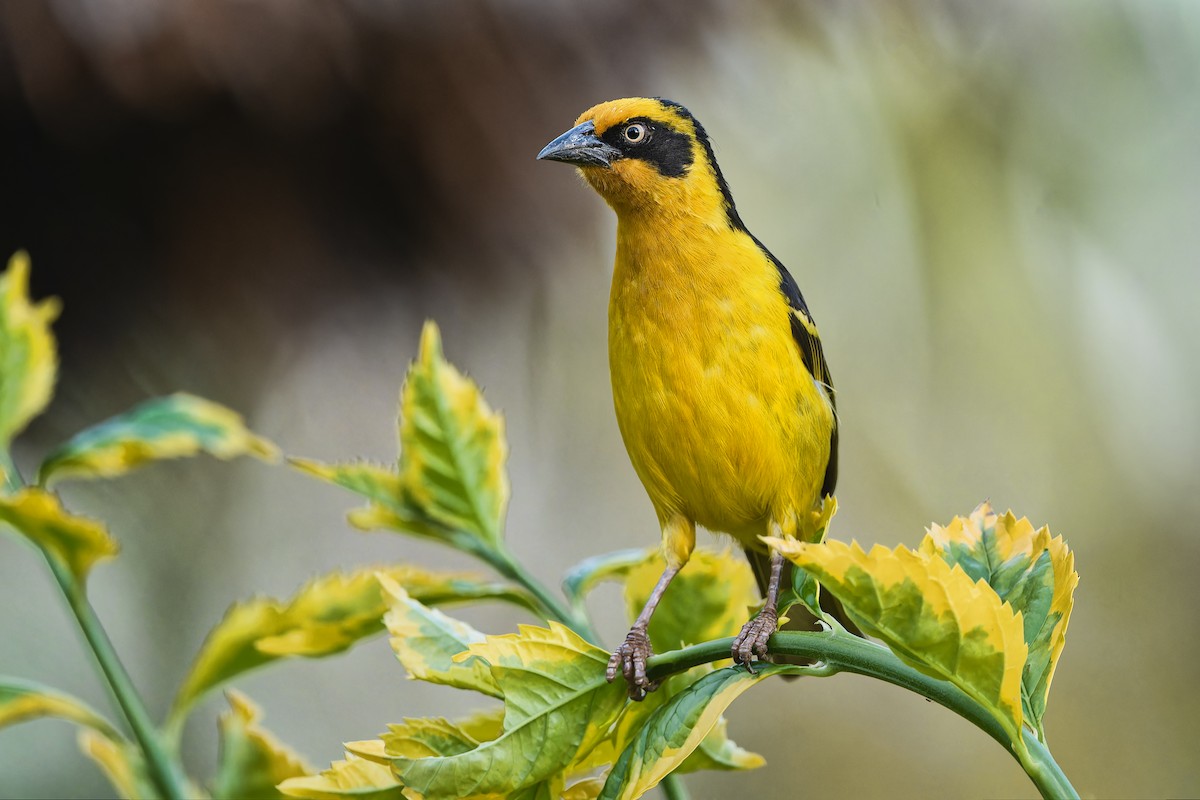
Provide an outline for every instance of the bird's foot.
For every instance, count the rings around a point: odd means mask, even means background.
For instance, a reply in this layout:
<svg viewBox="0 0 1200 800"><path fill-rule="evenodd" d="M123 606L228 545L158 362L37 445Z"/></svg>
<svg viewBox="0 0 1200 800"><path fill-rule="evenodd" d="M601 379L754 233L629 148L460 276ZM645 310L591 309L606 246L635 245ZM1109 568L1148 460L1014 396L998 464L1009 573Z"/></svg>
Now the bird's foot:
<svg viewBox="0 0 1200 800"><path fill-rule="evenodd" d="M755 656L762 660L768 660L768 640L776 632L778 625L778 615L775 608L768 606L763 609L743 626L731 649L733 659L735 663L745 665L750 672L754 672L752 662Z"/></svg>
<svg viewBox="0 0 1200 800"><path fill-rule="evenodd" d="M635 701L642 701L650 691L654 691L660 682L649 680L646 674L646 662L653 653L645 628L641 627L633 627L629 632L624 642L612 655L607 665L606 676L608 683L614 681L619 673L623 675L628 687L629 697Z"/></svg>

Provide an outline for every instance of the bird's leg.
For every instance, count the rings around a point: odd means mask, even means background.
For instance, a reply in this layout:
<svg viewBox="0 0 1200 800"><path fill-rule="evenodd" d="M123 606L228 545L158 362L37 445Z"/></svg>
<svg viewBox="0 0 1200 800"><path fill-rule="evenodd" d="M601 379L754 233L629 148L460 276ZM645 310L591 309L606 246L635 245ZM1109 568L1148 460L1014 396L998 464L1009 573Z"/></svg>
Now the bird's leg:
<svg viewBox="0 0 1200 800"><path fill-rule="evenodd" d="M768 653L768 641L778 627L777 603L784 560L782 554L777 551L771 550L771 572L764 605L760 612L745 624L732 646L732 656L735 663L746 665L749 672L754 672L752 664L754 656L766 660Z"/></svg>
<svg viewBox="0 0 1200 800"><path fill-rule="evenodd" d="M644 699L647 693L657 688L658 683L649 681L646 674L646 662L653 653L646 630L653 613L671 581L679 571L682 565L669 565L663 572L623 643L612 655L608 663L606 675L608 681L612 682L620 671L628 685L629 698L638 701Z"/></svg>

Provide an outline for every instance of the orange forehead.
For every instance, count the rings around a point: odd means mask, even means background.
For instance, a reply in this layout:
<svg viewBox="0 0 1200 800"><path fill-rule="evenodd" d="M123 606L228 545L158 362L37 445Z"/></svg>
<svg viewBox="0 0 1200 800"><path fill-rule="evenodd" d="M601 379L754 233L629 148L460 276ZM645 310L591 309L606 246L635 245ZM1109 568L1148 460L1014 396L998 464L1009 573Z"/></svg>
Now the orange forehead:
<svg viewBox="0 0 1200 800"><path fill-rule="evenodd" d="M602 135L610 128L636 117L643 117L663 123L677 131L695 135L691 121L675 109L654 98L624 98L601 103L589 109L579 116L575 123L577 125L587 121L593 121L597 135Z"/></svg>

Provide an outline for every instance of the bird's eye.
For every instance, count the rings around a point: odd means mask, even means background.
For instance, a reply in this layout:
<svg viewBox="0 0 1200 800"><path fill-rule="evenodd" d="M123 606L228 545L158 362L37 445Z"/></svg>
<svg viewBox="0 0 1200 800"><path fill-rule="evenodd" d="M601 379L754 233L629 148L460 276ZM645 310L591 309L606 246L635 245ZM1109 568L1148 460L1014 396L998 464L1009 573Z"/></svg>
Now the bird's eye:
<svg viewBox="0 0 1200 800"><path fill-rule="evenodd" d="M648 131L647 126L641 123L631 123L624 128L622 133L626 141L632 144L638 144L644 141L648 135Z"/></svg>

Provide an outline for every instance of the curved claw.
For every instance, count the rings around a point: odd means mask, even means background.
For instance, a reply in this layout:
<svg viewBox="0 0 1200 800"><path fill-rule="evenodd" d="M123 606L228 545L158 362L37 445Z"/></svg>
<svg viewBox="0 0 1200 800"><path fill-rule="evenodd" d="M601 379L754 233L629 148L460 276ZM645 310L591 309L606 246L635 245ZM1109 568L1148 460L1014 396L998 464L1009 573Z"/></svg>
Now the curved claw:
<svg viewBox="0 0 1200 800"><path fill-rule="evenodd" d="M732 646L731 653L735 663L745 665L750 672L754 672L752 663L755 657L765 661L768 657L768 643L778 626L778 614L774 608L766 607L745 624Z"/></svg>
<svg viewBox="0 0 1200 800"><path fill-rule="evenodd" d="M611 656L606 669L606 679L611 683L616 679L618 672L622 674L628 686L629 697L633 700L640 701L644 699L648 692L654 691L660 684L656 681L650 681L646 674L646 664L653 652L645 628L633 627L624 642Z"/></svg>

